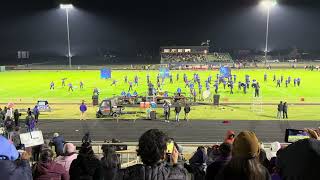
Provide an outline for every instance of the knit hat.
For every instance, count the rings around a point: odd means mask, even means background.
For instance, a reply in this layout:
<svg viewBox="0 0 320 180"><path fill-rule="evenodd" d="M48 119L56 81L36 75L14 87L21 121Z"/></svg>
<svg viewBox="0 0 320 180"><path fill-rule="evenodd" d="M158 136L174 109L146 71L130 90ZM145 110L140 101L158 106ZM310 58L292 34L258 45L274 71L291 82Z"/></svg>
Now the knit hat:
<svg viewBox="0 0 320 180"><path fill-rule="evenodd" d="M75 146L71 143L66 143L64 146L63 153L66 154L74 153L76 150L76 146Z"/></svg>
<svg viewBox="0 0 320 180"><path fill-rule="evenodd" d="M260 152L260 147L259 142L255 134L255 133L248 131L242 131L244 132L240 132L238 136L235 139L233 143L232 155L235 157L248 158L253 158L258 156Z"/></svg>

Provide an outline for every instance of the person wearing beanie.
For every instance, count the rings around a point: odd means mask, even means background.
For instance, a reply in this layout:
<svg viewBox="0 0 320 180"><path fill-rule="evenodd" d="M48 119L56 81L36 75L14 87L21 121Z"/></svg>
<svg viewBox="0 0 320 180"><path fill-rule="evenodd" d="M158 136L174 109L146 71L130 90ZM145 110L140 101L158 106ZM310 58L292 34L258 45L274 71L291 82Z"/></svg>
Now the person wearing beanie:
<svg viewBox="0 0 320 180"><path fill-rule="evenodd" d="M260 148L260 144L255 134L255 133L248 131L244 131L239 133L237 137L234 140L232 150L232 157L228 164L224 167L222 171L214 178L220 180L233 180L237 179L242 180L270 180L271 177L267 169L261 164L259 160Z"/></svg>
<svg viewBox="0 0 320 180"><path fill-rule="evenodd" d="M18 160L19 156L19 154L14 145L9 142L9 140L4 137L0 135L0 179L3 180L32 180L32 174L31 169L29 163L30 155L24 151L21 155L21 160Z"/></svg>
<svg viewBox="0 0 320 180"><path fill-rule="evenodd" d="M76 146L71 143L66 143L64 146L63 151L63 155L57 157L55 161L59 164L61 164L66 170L67 171L69 172L70 166L73 160L77 158L78 154L76 152Z"/></svg>
<svg viewBox="0 0 320 180"><path fill-rule="evenodd" d="M82 144L82 145L78 155L76 159L72 161L69 171L70 176L70 180L77 180L81 179L85 180L89 179L96 180L101 180L103 179L103 175L102 166L100 161L94 154L94 152L90 143L86 142Z"/></svg>

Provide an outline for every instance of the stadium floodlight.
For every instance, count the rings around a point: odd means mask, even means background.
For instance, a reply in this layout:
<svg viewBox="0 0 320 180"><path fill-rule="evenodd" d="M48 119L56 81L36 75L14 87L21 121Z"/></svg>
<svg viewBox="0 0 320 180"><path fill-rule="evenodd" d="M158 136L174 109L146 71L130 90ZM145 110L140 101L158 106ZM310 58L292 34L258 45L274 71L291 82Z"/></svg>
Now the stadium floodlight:
<svg viewBox="0 0 320 180"><path fill-rule="evenodd" d="M277 5L277 1L275 0L263 0L262 2L261 0L261 5L267 8L270 8L276 5Z"/></svg>
<svg viewBox="0 0 320 180"><path fill-rule="evenodd" d="M60 8L63 9L72 9L73 7L73 5L71 4L60 4Z"/></svg>
<svg viewBox="0 0 320 180"><path fill-rule="evenodd" d="M266 37L265 52L264 50L265 56L265 66L267 63L267 58L268 48L268 44L269 28L270 12L271 8L277 5L277 1L275 0L262 0L261 3L261 5L267 9L267 20L266 33Z"/></svg>
<svg viewBox="0 0 320 180"><path fill-rule="evenodd" d="M69 9L72 9L73 7L73 5L71 4L60 4L60 8L63 9L67 10L66 11L67 28L67 32L68 46L68 52L69 66L70 70L72 68L71 59L72 58L70 44L70 38L69 23Z"/></svg>

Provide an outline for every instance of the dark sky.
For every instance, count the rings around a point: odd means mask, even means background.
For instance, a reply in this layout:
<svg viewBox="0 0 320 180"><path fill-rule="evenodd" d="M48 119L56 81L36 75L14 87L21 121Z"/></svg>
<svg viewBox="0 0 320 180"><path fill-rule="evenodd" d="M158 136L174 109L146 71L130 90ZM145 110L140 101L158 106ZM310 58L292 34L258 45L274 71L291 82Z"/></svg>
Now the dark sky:
<svg viewBox="0 0 320 180"><path fill-rule="evenodd" d="M75 7L70 13L70 23L72 54L76 56L102 56L107 52L120 54L124 56L134 56L139 52L146 54L157 55L161 45L198 45L203 41L210 39L214 49L249 48L263 50L265 38L266 18L266 10L262 9L257 0L195 0L191 1L187 0L132 0L128 1L124 0L111 1L105 0L73 0ZM0 63L15 63L17 50L29 50L32 56L39 58L43 61L50 60L50 57L65 56L67 49L65 11L58 8L59 2L55 0L8 0L1 3L0 11ZM307 49L319 49L320 35L320 0L278 0L279 4L272 10L270 18L270 49L282 49L290 47L297 47Z"/></svg>

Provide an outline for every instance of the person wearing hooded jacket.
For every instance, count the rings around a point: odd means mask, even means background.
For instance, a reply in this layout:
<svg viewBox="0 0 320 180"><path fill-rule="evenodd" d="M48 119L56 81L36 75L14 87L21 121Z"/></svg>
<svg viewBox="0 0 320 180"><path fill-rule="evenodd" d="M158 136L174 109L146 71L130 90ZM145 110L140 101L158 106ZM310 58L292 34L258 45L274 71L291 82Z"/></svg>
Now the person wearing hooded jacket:
<svg viewBox="0 0 320 180"><path fill-rule="evenodd" d="M76 152L76 146L71 143L67 143L64 145L63 154L63 155L58 156L55 160L56 163L60 164L64 167L67 172L69 172L70 167L73 160L77 158L78 154Z"/></svg>
<svg viewBox="0 0 320 180"><path fill-rule="evenodd" d="M101 162L99 160L94 154L94 152L90 143L86 142L82 144L81 148L77 157L77 159L73 160L70 166L69 172L70 178L70 180L102 180L103 178L103 174Z"/></svg>
<svg viewBox="0 0 320 180"><path fill-rule="evenodd" d="M203 146L199 146L201 147L198 147L196 152L195 153L191 158L189 161L190 165L185 165L185 166L189 173L193 174L194 180L203 180L205 179L205 175L206 169L207 168L206 163L208 159L208 157L206 153L205 149Z"/></svg>
<svg viewBox="0 0 320 180"><path fill-rule="evenodd" d="M43 149L40 155L40 161L36 163L33 167L33 174L34 180L69 180L69 175L68 173L62 165L55 162L53 160L54 153L53 152L51 149Z"/></svg>
<svg viewBox="0 0 320 180"><path fill-rule="evenodd" d="M219 147L219 152L220 154L215 161L208 166L206 170L206 174L205 179L208 180L214 180L216 175L217 175L222 168L230 161L231 157L231 155L232 145L228 143L222 143Z"/></svg>
<svg viewBox="0 0 320 180"><path fill-rule="evenodd" d="M3 180L32 180L32 174L31 169L29 163L30 156L28 153L24 152L22 154L19 161L19 154L14 145L9 142L5 137L1 136L0 137L0 179Z"/></svg>

